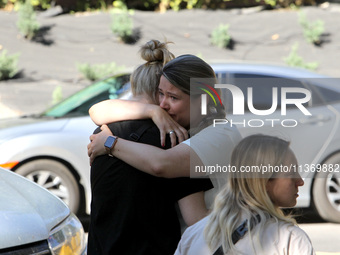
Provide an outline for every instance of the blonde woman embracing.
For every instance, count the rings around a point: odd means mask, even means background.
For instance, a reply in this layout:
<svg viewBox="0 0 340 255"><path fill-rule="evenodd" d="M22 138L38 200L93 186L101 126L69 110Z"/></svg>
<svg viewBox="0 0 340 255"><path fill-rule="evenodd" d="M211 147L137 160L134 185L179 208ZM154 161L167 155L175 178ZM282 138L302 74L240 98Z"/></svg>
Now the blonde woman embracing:
<svg viewBox="0 0 340 255"><path fill-rule="evenodd" d="M211 214L187 229L183 236L174 255L248 254L255 254L263 255L284 254L316 254L306 233L296 225L296 221L290 216L285 216L280 208L294 207L298 196L298 187L304 184L299 174L291 170L297 163L296 157L289 147L289 143L279 138L263 135L253 135L243 139L234 149L231 160L231 164L235 171L224 188L216 197L213 210ZM245 169L249 169L253 166L265 166L283 170L275 173L262 171L254 173L246 172Z"/></svg>

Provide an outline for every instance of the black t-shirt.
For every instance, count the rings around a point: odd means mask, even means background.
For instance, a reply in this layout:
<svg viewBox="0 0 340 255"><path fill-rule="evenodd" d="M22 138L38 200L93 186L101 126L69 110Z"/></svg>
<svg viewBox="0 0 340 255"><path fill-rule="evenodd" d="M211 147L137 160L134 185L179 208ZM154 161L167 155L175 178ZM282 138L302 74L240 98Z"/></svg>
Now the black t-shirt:
<svg viewBox="0 0 340 255"><path fill-rule="evenodd" d="M91 187L92 191L91 218L88 241L88 255L112 254L125 255L162 255L173 254L180 239L180 227L175 208L176 201L190 194L208 190L213 187L209 179L175 178L169 179L152 176L136 169L117 158L106 155L95 158L91 168ZM138 142L161 147L159 130L151 120L134 120L114 123L108 125L114 135L129 140L136 136L140 127L147 128Z"/></svg>

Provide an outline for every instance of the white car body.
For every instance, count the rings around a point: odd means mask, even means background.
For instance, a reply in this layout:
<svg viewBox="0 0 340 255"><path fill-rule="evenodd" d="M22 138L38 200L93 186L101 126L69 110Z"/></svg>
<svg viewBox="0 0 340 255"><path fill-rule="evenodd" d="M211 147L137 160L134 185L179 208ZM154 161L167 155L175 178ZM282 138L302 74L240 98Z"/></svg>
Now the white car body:
<svg viewBox="0 0 340 255"><path fill-rule="evenodd" d="M73 167L79 176L81 185L83 185L85 191L86 200L90 201L91 196L90 181L90 171L89 160L87 156L87 146L90 135L96 127L96 126L87 115L86 117L68 118L64 118L56 120L40 121L22 126L22 125L0 131L0 157L2 162L11 162L16 161L21 162L38 157L65 161ZM63 195L57 192L56 195ZM89 213L89 206L86 211ZM67 199L63 200L68 203Z"/></svg>
<svg viewBox="0 0 340 255"><path fill-rule="evenodd" d="M5 251L11 253L20 252L17 254L33 254L53 254L60 254L60 247L70 245L71 242L77 240L77 247L73 247L74 254L85 254L86 248L83 229L79 220L72 214L67 206L57 197L40 186L13 172L0 168L0 252ZM64 244L56 240L55 235L64 236ZM65 235L65 229L68 229L69 234Z"/></svg>

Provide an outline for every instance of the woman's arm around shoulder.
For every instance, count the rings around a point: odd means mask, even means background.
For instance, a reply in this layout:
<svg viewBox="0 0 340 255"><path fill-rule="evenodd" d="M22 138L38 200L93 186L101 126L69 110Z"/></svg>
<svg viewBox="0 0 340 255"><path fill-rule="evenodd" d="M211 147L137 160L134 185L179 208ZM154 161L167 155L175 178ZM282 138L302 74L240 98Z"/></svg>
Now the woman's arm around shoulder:
<svg viewBox="0 0 340 255"><path fill-rule="evenodd" d="M176 136L179 142L181 142L188 138L188 133L186 129L181 126L175 121L171 117L167 112L157 105L140 102L136 101L115 99L111 99L100 102L92 106L89 110L89 114L92 120L95 124L99 126L110 123L114 122L127 120L146 119L152 119L157 126L160 131L161 144L164 144L166 135L173 131L174 135L170 135L171 143L172 147L176 145Z"/></svg>
<svg viewBox="0 0 340 255"><path fill-rule="evenodd" d="M208 210L205 204L204 197L204 193L205 192L201 191L189 195L179 200L178 203L182 216L185 222L188 226L190 226L194 224L203 218L208 215Z"/></svg>
<svg viewBox="0 0 340 255"><path fill-rule="evenodd" d="M113 156L118 158L130 165L142 171L155 176L170 178L179 177L187 177L191 175L190 166L197 165L203 165L196 153L186 144L182 143L172 148L165 150L154 146L130 141L119 138L115 146L111 152ZM88 154L90 158L90 163L92 163L95 157L101 155L106 154L104 144L108 136L112 134L107 125L101 126L102 132L90 136L91 141L88 146Z"/></svg>
<svg viewBox="0 0 340 255"><path fill-rule="evenodd" d="M149 115L152 107L156 105L147 104L135 101L116 99L110 99L98 103L93 105L89 110L89 114L94 123L100 126L104 124L108 124L108 123L126 120L142 119L151 118Z"/></svg>
<svg viewBox="0 0 340 255"><path fill-rule="evenodd" d="M182 143L176 146L166 150L153 146L144 144L131 142L123 139L119 139L113 151L113 155L140 170L155 176L168 178L183 177L189 177L191 174L190 167L198 162L201 162L196 153L188 146Z"/></svg>

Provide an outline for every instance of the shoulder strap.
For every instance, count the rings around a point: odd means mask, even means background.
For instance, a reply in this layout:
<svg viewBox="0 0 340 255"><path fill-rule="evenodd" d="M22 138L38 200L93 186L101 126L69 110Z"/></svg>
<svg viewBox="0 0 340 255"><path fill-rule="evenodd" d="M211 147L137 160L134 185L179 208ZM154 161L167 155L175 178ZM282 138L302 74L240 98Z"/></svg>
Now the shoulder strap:
<svg viewBox="0 0 340 255"><path fill-rule="evenodd" d="M221 245L213 254L214 255L224 255L223 250Z"/></svg>
<svg viewBox="0 0 340 255"><path fill-rule="evenodd" d="M245 220L240 226L236 228L232 234L232 240L233 244L236 244L240 239L244 237L244 235L248 232L248 228L247 225L248 220ZM259 221L260 223L261 218L260 215L256 215L256 220L253 216L250 220L250 231ZM222 246L221 246L212 254L215 255L221 255L225 254L223 252Z"/></svg>
<svg viewBox="0 0 340 255"><path fill-rule="evenodd" d="M233 244L235 244L248 232L248 228L247 226L248 220L246 220L237 228L236 228L232 234L232 240Z"/></svg>
<svg viewBox="0 0 340 255"><path fill-rule="evenodd" d="M138 141L147 129L151 128L151 125L146 123L142 125L138 128L138 130L134 132L133 131L130 135L130 138L134 141Z"/></svg>

